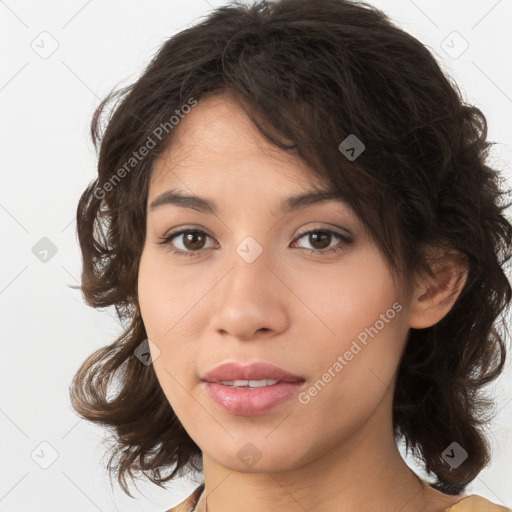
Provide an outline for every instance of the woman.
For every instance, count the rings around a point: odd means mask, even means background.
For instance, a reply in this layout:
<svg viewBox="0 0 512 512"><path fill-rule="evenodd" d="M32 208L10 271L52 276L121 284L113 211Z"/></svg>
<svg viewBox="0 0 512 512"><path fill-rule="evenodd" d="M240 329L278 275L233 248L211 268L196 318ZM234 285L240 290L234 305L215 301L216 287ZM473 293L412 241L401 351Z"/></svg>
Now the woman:
<svg viewBox="0 0 512 512"><path fill-rule="evenodd" d="M83 257L82 292L93 307L115 306L127 329L120 337L85 360L71 384L72 404L82 417L113 428L116 443L108 466L128 495L126 477L138 471L158 485L191 471L203 472L204 481L185 501L170 511L296 511L422 511L507 510L464 489L490 460L489 445L483 431L491 408L478 391L501 373L505 362L505 342L497 326L510 302L511 289L503 269L511 254L512 227L505 217L498 173L487 165L486 117L475 107L465 104L426 48L374 8L342 0L282 0L275 3L235 4L217 9L207 19L169 39L134 85L125 90L100 136L100 116L114 95L109 95L98 108L92 123L93 142L100 147L97 179L82 193L76 221ZM436 482L421 479L405 464L396 445L402 439Z"/></svg>

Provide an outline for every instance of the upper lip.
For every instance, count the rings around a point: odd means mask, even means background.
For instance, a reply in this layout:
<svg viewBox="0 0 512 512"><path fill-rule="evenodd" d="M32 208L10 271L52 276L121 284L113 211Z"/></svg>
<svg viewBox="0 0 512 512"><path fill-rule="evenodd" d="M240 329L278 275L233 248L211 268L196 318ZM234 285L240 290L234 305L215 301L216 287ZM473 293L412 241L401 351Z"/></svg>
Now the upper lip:
<svg viewBox="0 0 512 512"><path fill-rule="evenodd" d="M236 363L229 363L221 364L205 374L202 379L209 382L241 380L253 380L272 379L287 382L300 382L305 380L303 377L292 374L272 364L260 362L247 365L243 365Z"/></svg>

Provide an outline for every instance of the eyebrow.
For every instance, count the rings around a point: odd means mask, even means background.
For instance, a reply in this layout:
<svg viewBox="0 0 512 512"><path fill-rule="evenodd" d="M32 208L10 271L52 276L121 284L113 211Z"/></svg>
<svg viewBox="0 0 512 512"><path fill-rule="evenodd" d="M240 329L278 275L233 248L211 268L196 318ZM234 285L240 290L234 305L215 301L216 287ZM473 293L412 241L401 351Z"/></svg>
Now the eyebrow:
<svg viewBox="0 0 512 512"><path fill-rule="evenodd" d="M213 201L194 195L187 195L176 189L171 189L156 197L150 204L150 212L164 205L175 205L183 208L187 208L206 213L218 214L218 207ZM341 193L332 189L314 190L288 197L281 202L279 210L283 213L288 213L302 209L315 204L334 200L346 204L346 201Z"/></svg>

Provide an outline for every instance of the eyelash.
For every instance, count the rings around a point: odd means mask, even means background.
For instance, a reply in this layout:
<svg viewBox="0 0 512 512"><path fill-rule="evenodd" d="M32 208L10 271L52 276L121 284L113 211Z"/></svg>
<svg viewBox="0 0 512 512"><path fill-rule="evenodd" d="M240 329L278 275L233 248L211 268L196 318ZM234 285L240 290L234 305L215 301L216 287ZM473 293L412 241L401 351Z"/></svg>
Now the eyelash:
<svg viewBox="0 0 512 512"><path fill-rule="evenodd" d="M199 229L183 229L179 231L171 233L160 242L157 243L160 245L168 245L168 250L179 256L194 257L199 255L204 249L202 249L195 251L184 251L180 249L177 249L170 244L173 239L180 235L188 233L198 233L211 238L207 233ZM346 244L352 243L352 240L338 232L327 228L323 228L319 229L313 229L299 234L294 240L298 240L306 235L314 233L327 233L338 238ZM337 247L339 248L322 249L311 249L301 248L311 254L319 255L323 256L329 253L337 253L345 250L345 247Z"/></svg>

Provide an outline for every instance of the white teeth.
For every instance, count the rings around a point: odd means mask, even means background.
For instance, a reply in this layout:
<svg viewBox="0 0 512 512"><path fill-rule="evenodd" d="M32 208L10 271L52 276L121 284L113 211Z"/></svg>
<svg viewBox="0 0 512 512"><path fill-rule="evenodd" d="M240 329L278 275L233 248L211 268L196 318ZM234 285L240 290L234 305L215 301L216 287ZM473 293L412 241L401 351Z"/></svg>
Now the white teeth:
<svg viewBox="0 0 512 512"><path fill-rule="evenodd" d="M260 387L269 386L277 384L280 380L268 379L261 380L245 380L223 381L219 381L219 383L227 386L238 387L249 387L253 388Z"/></svg>

